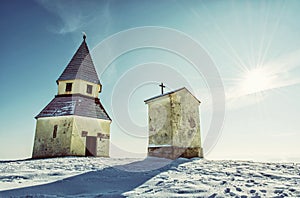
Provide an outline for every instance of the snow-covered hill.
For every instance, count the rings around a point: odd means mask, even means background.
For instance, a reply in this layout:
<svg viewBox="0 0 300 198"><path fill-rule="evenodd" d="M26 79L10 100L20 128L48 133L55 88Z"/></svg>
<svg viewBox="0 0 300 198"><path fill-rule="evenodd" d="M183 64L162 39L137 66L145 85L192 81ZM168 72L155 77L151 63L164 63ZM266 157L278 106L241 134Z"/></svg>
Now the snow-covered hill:
<svg viewBox="0 0 300 198"><path fill-rule="evenodd" d="M300 197L300 164L286 163L263 163L243 161L212 161L198 158L190 159L185 159L181 158L174 161L157 158L135 159L92 158L76 157L68 157L66 158L60 158L6 162L0 162L0 197L115 197Z"/></svg>

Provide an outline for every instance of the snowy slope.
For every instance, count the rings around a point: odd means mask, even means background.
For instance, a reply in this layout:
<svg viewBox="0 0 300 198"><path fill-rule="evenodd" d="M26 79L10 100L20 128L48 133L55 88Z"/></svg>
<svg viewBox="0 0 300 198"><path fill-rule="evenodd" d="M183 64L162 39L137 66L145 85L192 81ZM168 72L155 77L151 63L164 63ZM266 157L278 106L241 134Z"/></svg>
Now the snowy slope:
<svg viewBox="0 0 300 198"><path fill-rule="evenodd" d="M286 163L264 163L241 161L212 161L195 158L190 160L181 158L174 161L157 158L135 159L92 158L76 157L68 157L66 158L60 158L6 162L0 162L0 197L24 197L28 196L37 197L288 197L300 197L300 164Z"/></svg>

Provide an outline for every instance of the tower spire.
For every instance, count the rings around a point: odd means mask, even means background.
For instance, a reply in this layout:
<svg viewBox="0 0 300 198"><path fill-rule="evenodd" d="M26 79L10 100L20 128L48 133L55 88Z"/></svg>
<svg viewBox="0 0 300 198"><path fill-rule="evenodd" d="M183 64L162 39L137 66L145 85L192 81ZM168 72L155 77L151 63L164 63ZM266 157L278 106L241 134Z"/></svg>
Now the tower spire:
<svg viewBox="0 0 300 198"><path fill-rule="evenodd" d="M81 44L63 72L57 81L73 80L78 79L84 80L88 82L89 82L101 85L93 62L86 42L85 43L86 35L83 31L83 40Z"/></svg>
<svg viewBox="0 0 300 198"><path fill-rule="evenodd" d="M85 41L86 37L86 33L84 32L82 32L83 36L83 40Z"/></svg>

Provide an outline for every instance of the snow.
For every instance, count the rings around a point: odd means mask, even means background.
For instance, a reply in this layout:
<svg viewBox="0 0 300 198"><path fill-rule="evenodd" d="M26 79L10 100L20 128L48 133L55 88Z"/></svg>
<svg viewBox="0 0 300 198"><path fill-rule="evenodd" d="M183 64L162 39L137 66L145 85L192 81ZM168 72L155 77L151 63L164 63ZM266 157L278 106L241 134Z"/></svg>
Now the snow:
<svg viewBox="0 0 300 198"><path fill-rule="evenodd" d="M0 197L115 197L232 197L300 197L300 164L290 163L264 163L245 161L214 161L196 158L190 159L179 158L173 161L166 159L150 157L145 159L126 159L71 157L48 159L0 162Z"/></svg>

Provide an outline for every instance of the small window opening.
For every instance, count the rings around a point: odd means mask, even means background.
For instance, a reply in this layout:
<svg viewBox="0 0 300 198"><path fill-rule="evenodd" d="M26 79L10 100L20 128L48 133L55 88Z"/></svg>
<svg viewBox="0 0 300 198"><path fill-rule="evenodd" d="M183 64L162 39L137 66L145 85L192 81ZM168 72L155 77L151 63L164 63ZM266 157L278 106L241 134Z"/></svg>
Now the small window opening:
<svg viewBox="0 0 300 198"><path fill-rule="evenodd" d="M72 91L72 83L66 83L66 87L65 91L68 92Z"/></svg>
<svg viewBox="0 0 300 198"><path fill-rule="evenodd" d="M87 90L85 91L89 94L92 94L92 90L93 86L91 85L87 85Z"/></svg>
<svg viewBox="0 0 300 198"><path fill-rule="evenodd" d="M57 136L57 131L58 125L54 125L53 134L53 138L56 138Z"/></svg>
<svg viewBox="0 0 300 198"><path fill-rule="evenodd" d="M80 136L85 137L89 134L88 133L87 131L82 131L82 135Z"/></svg>

